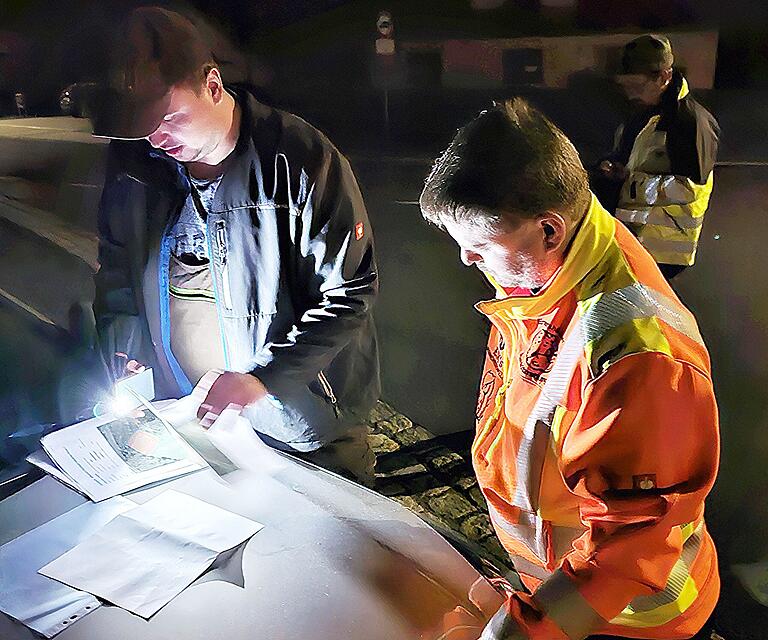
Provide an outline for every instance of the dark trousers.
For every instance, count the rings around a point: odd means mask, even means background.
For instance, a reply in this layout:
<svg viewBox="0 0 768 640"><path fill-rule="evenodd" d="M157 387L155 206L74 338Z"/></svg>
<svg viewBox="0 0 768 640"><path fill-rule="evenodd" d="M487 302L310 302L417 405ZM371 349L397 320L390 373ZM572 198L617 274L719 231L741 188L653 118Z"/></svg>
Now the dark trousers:
<svg viewBox="0 0 768 640"><path fill-rule="evenodd" d="M362 428L356 427L335 440L314 451L292 453L296 456L355 481L369 488L373 488L375 480L374 470L376 459L367 439L369 430L366 424Z"/></svg>

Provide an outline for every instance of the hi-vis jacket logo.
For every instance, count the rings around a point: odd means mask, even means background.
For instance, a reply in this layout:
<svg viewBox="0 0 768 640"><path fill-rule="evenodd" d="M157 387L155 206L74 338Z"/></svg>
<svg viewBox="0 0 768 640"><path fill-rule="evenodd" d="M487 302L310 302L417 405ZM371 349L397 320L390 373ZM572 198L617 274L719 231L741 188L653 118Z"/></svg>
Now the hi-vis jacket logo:
<svg viewBox="0 0 768 640"><path fill-rule="evenodd" d="M520 361L521 373L527 379L533 382L540 382L550 370L562 340L560 332L547 322L540 320L532 339L530 346L526 353L521 354Z"/></svg>
<svg viewBox="0 0 768 640"><path fill-rule="evenodd" d="M476 407L476 421L480 421L491 404L502 381L503 375L503 358L502 354L505 346L503 337L499 337L497 344L494 349L488 348L486 352L486 356L489 360L492 366L487 368L481 381L479 390L478 401Z"/></svg>

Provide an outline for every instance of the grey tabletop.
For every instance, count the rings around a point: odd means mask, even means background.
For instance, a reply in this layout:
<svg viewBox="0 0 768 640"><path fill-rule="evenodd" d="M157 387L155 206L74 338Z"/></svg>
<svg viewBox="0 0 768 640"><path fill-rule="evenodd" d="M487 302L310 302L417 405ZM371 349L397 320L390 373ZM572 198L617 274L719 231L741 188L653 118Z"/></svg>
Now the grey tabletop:
<svg viewBox="0 0 768 640"><path fill-rule="evenodd" d="M404 639L463 640L474 635L466 629L467 614L476 618L478 627L503 601L484 578L437 533L398 503L321 469L276 452L261 471L236 470L221 476L209 469L126 495L140 504L170 487L264 524L264 529L251 538L225 571L205 574L147 621L115 606L102 606L56 636L62 640L179 639L325 639L380 640ZM0 503L0 545L87 501L47 476ZM0 639L11 640L36 637L28 628L4 615L0 615ZM457 619L457 606L464 610ZM122 559L115 558L117 571Z"/></svg>

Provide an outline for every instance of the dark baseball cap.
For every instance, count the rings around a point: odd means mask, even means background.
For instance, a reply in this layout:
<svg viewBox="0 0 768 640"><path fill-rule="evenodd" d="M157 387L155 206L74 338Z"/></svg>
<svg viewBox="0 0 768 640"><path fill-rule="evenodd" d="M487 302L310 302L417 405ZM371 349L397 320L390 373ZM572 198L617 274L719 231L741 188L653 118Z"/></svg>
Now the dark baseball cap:
<svg viewBox="0 0 768 640"><path fill-rule="evenodd" d="M155 131L166 114L171 100L172 86L194 79L209 63L215 65L211 47L191 21L180 14L160 7L148 6L133 10L116 34L111 46L109 68L89 98L88 107L95 136L122 139L141 139Z"/></svg>
<svg viewBox="0 0 768 640"><path fill-rule="evenodd" d="M672 68L674 60L670 41L664 36L652 34L647 34L630 41L624 48L621 63L620 75L641 74L652 74L662 70Z"/></svg>

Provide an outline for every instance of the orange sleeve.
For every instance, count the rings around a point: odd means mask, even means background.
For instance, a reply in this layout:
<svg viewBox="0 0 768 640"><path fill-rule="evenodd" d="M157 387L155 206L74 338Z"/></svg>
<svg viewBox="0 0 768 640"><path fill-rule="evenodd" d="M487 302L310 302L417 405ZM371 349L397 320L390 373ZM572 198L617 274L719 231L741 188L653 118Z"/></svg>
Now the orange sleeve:
<svg viewBox="0 0 768 640"><path fill-rule="evenodd" d="M641 353L624 357L586 386L581 404L561 441L561 472L569 488L580 498L580 514L587 531L575 541L556 572L530 596L516 594L508 603L508 611L528 637L547 640L580 638L590 634L618 615L634 598L663 590L682 549L683 537L679 527L701 518L705 499L715 480L719 457L718 416L710 377L694 366L660 353Z"/></svg>

